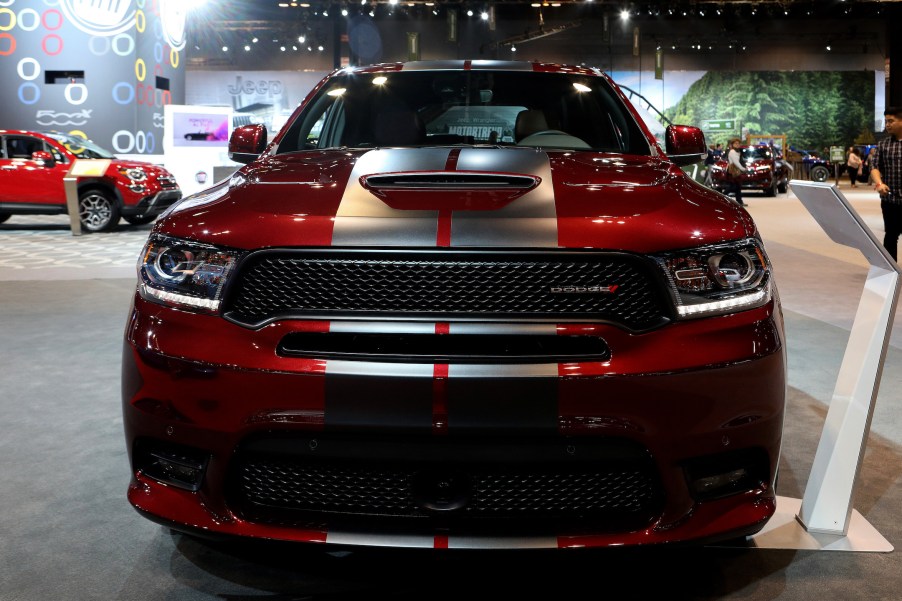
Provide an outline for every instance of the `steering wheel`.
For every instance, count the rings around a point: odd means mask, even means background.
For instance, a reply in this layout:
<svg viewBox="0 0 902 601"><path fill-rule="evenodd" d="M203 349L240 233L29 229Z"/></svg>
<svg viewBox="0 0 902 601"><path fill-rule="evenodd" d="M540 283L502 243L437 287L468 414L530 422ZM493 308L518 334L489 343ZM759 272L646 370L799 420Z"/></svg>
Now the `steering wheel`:
<svg viewBox="0 0 902 601"><path fill-rule="evenodd" d="M542 130L531 133L526 137L541 135L564 135L571 136L568 133L560 130L550 129Z"/></svg>

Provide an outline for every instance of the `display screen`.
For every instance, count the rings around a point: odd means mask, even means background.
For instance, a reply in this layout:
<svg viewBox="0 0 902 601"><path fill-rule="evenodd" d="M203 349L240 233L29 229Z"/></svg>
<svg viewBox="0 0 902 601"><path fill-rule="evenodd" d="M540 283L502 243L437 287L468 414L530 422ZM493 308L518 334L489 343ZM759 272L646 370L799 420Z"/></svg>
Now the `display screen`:
<svg viewBox="0 0 902 601"><path fill-rule="evenodd" d="M171 115L173 122L173 146L222 146L228 143L229 131L228 115L220 113L178 112Z"/></svg>

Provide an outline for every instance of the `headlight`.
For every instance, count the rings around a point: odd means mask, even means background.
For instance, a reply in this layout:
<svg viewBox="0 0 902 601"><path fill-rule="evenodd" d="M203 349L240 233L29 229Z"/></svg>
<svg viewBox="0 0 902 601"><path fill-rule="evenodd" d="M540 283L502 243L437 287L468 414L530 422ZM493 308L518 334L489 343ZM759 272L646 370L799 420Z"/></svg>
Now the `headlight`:
<svg viewBox="0 0 902 601"><path fill-rule="evenodd" d="M754 308L765 304L771 300L770 269L768 261L759 242L751 239L732 244L715 245L660 255L657 259L670 282L679 318L690 318L724 314Z"/></svg>
<svg viewBox="0 0 902 601"><path fill-rule="evenodd" d="M220 249L213 246L156 235L152 235L145 247L138 265L140 282L139 291L143 298L168 305L214 313L219 310L222 292L232 269L240 256L237 252Z"/></svg>
<svg viewBox="0 0 902 601"><path fill-rule="evenodd" d="M120 168L119 172L127 177L131 180L137 182L143 181L147 178L147 174L143 169L139 168Z"/></svg>

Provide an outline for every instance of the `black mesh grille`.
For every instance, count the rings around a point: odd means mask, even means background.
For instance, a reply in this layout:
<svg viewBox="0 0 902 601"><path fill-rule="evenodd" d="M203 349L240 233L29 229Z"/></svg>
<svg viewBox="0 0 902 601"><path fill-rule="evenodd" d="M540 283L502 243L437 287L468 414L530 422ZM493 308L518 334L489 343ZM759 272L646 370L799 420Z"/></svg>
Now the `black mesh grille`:
<svg viewBox="0 0 902 601"><path fill-rule="evenodd" d="M321 252L264 251L251 256L244 262L225 303L227 316L242 323L259 323L270 318L288 316L418 316L434 318L567 318L614 322L634 330L648 329L667 322L666 293L656 281L650 265L633 256L620 253L514 253L498 251L446 252L341 251L333 250Z"/></svg>
<svg viewBox="0 0 902 601"><path fill-rule="evenodd" d="M300 456L277 456L245 451L238 453L230 475L232 504L245 519L266 522L284 522L286 515L305 515L310 519L336 524L348 519L373 518L422 520L440 514L444 518L491 523L525 520L533 522L577 523L583 521L615 523L615 528L632 528L647 522L658 512L661 493L654 465L647 453L638 453L634 456L577 463L526 465L532 461L457 463L430 460L419 462L334 460ZM443 502L441 485L451 489L450 510L435 512L435 504Z"/></svg>

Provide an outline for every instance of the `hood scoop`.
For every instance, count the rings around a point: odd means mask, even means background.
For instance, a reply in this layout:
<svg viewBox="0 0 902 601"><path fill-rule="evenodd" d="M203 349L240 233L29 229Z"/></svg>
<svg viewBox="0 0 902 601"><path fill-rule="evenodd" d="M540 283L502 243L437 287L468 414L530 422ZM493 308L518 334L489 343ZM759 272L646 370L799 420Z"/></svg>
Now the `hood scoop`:
<svg viewBox="0 0 902 601"><path fill-rule="evenodd" d="M373 174L360 177L360 184L371 193L391 207L400 210L497 210L537 187L542 179L534 175L500 173L449 171L422 172L424 171Z"/></svg>

